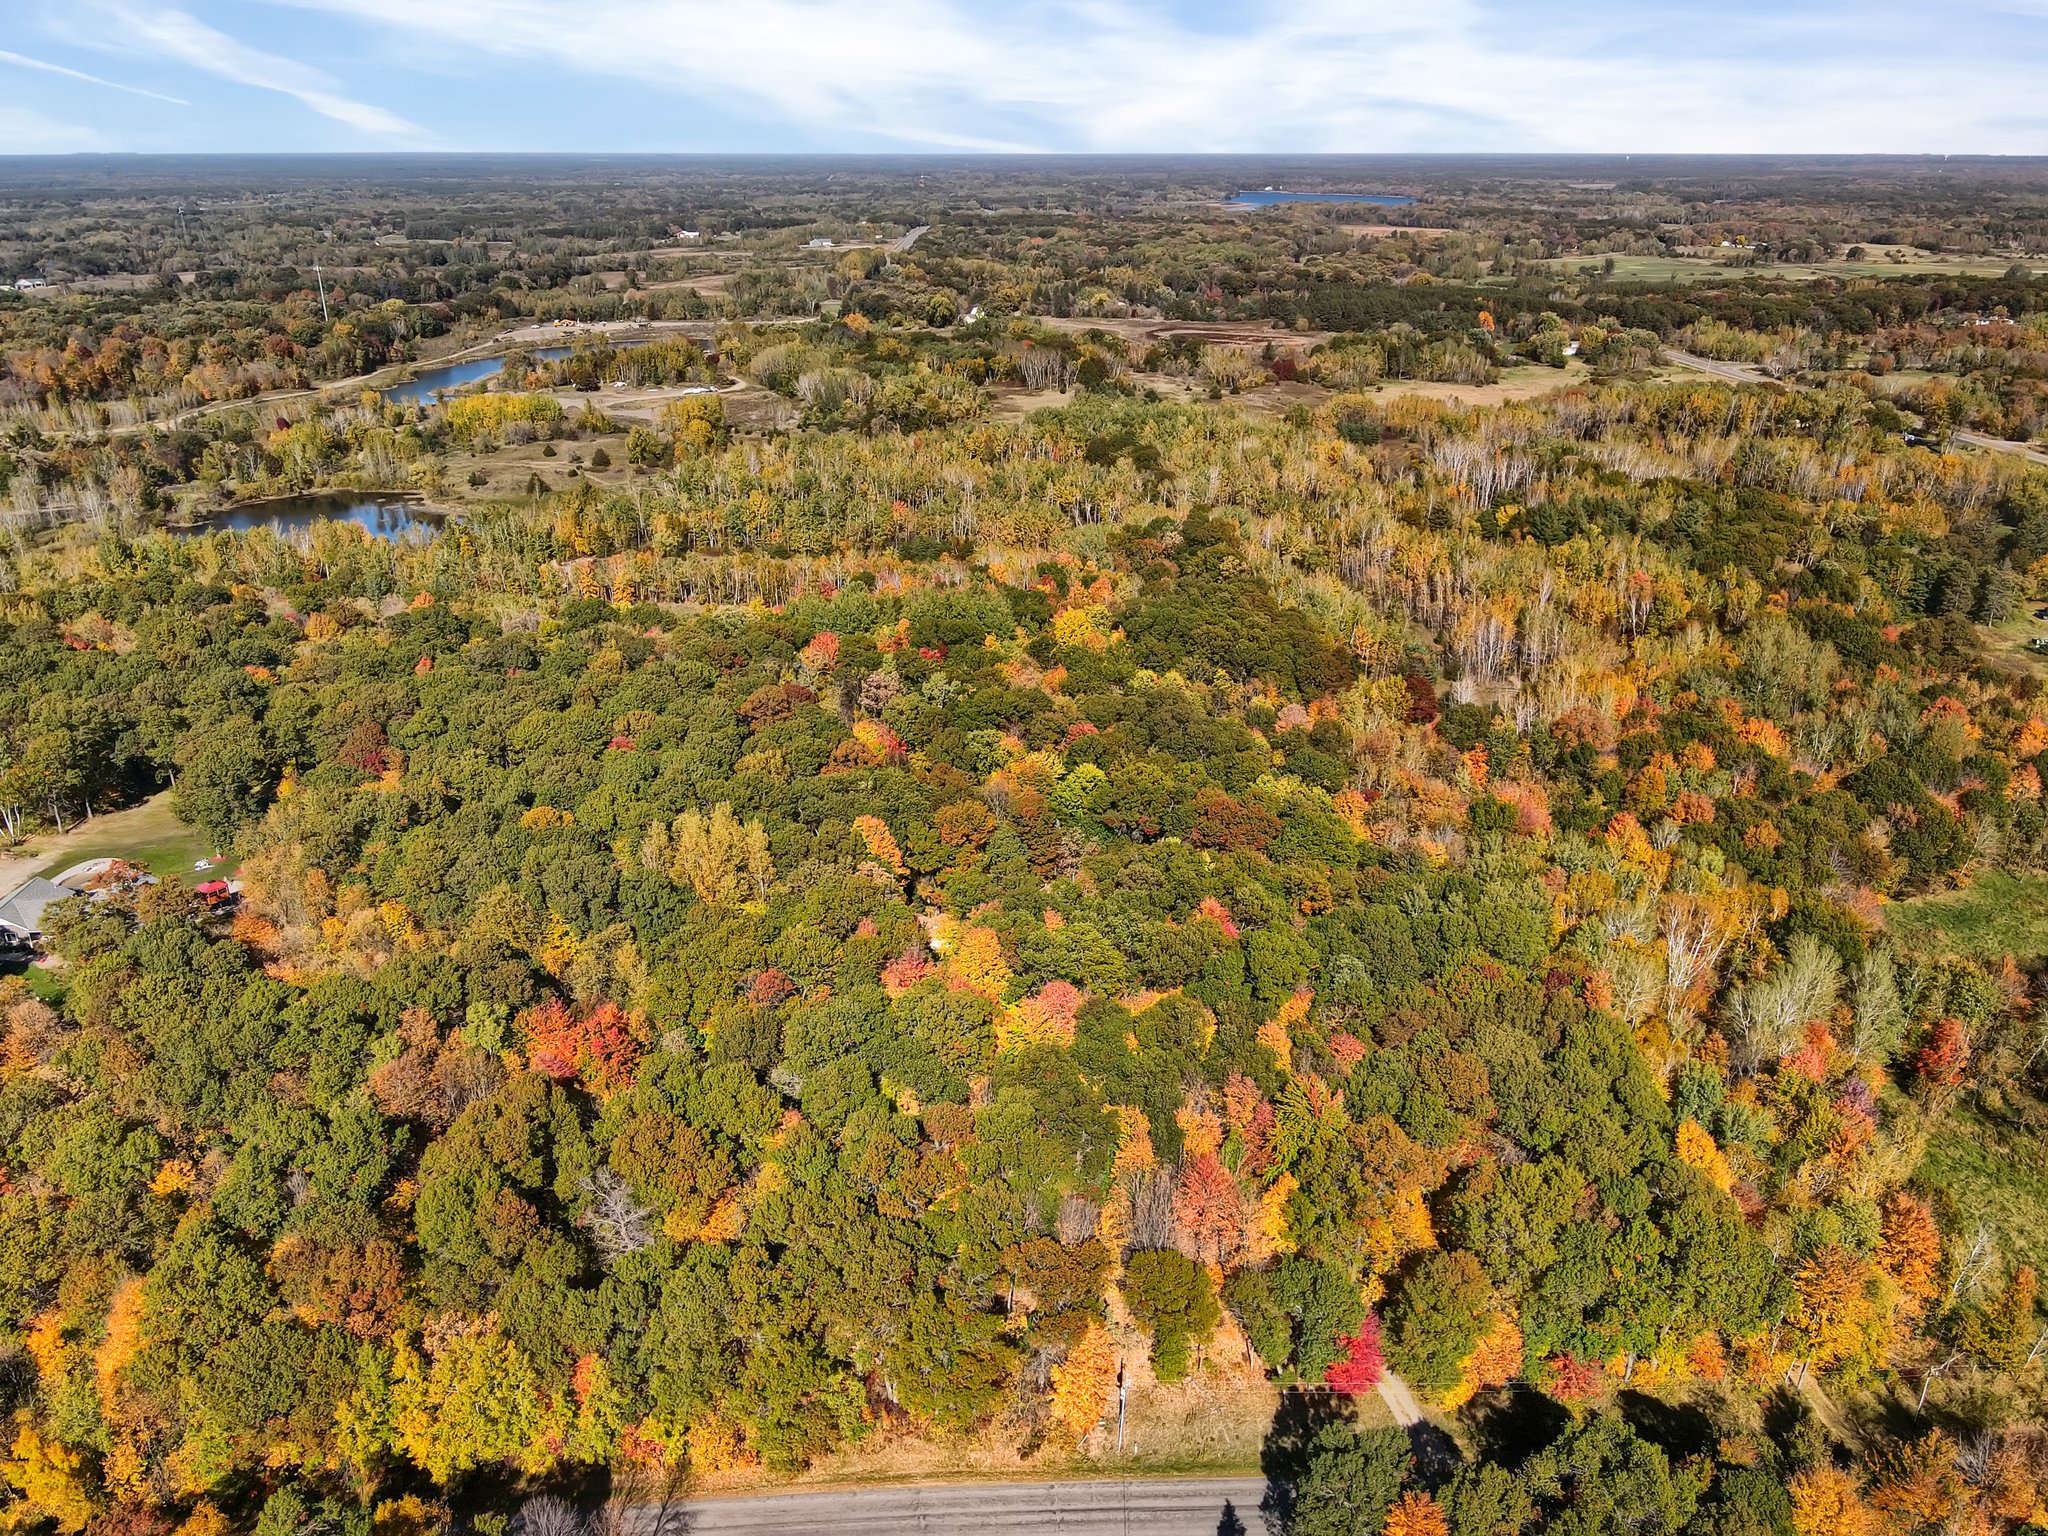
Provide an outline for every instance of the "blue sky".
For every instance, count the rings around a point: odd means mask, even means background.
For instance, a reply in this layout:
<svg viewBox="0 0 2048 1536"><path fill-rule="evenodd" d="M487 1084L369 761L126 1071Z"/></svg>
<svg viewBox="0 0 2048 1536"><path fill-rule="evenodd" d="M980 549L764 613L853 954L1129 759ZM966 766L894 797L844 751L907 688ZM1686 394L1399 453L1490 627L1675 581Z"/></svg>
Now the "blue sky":
<svg viewBox="0 0 2048 1536"><path fill-rule="evenodd" d="M1522 0L837 0L0 0L0 152L362 150L885 151L893 150L1200 151L1504 151L2048 153L2048 0Z"/></svg>

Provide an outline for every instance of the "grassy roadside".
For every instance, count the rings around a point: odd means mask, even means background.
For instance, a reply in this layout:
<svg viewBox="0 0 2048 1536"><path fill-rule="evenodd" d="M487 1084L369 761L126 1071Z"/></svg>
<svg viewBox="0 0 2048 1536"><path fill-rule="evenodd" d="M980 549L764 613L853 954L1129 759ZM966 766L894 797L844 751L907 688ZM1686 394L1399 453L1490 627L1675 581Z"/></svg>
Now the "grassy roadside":
<svg viewBox="0 0 2048 1536"><path fill-rule="evenodd" d="M692 1493L710 1496L812 1492L866 1487L1258 1476L1260 1453L1280 1405L1280 1392L1265 1381L1251 1381L1235 1370L1218 1370L1169 1387L1143 1380L1133 1383L1124 1453L1115 1452L1107 1426L1091 1437L1090 1450L1047 1444L1028 1454L999 1426L970 1441L932 1440L908 1432L879 1434L861 1445L826 1456L801 1473L778 1475L757 1467L739 1468L700 1479ZM1360 1401L1361 1422L1391 1422L1377 1396Z"/></svg>

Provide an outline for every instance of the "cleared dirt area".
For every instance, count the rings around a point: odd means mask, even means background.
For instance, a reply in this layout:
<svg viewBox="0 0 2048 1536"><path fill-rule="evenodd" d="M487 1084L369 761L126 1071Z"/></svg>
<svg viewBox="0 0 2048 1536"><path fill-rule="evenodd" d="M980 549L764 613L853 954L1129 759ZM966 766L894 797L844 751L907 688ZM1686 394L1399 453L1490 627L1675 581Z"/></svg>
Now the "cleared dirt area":
<svg viewBox="0 0 2048 1536"><path fill-rule="evenodd" d="M587 406L616 420L651 425L670 404L679 400L714 393L732 397L746 393L743 389L710 390L701 385L677 385L618 390L607 387L591 394L571 389L544 391L556 399L572 422Z"/></svg>
<svg viewBox="0 0 2048 1536"><path fill-rule="evenodd" d="M1542 365L1504 369L1498 382L1488 385L1468 385L1414 381L1388 381L1374 391L1375 398L1388 399L1406 396L1432 399L1469 406L1482 406L1538 398L1589 380L1590 370L1575 357L1562 368L1552 368Z"/></svg>
<svg viewBox="0 0 2048 1536"><path fill-rule="evenodd" d="M1020 422L1036 411L1070 404L1076 397L1076 391L1030 390L1001 386L990 389L992 419L1004 422Z"/></svg>
<svg viewBox="0 0 2048 1536"><path fill-rule="evenodd" d="M708 339L716 328L712 321L693 321L619 320L615 321L578 321L561 324L542 322L508 329L497 334L491 344L498 347L572 345L580 340L604 340L633 339L662 334L686 335L696 339Z"/></svg>
<svg viewBox="0 0 2048 1536"><path fill-rule="evenodd" d="M87 294L134 293L154 287L159 279L156 273L111 273L97 276L52 280L39 288L18 291L28 298L51 298Z"/></svg>
<svg viewBox="0 0 2048 1536"><path fill-rule="evenodd" d="M582 479L612 489L622 488L650 473L626 462L626 436L631 427L656 425L666 404L686 396L683 387L629 393L552 391L563 407L570 427L575 427L586 405L610 418L619 430L589 436L502 446L481 453L462 449L446 455L442 499L461 502L524 494L536 473L549 489L560 489ZM750 383L723 386L719 394L729 429L739 433L793 429L800 417L795 403ZM600 469L591 462L601 448L611 462ZM484 484L470 485L471 476L481 474Z"/></svg>
<svg viewBox="0 0 2048 1536"><path fill-rule="evenodd" d="M645 283L641 287L646 291L657 291L686 289L703 294L714 294L722 291L732 283L734 273L717 273L692 276Z"/></svg>

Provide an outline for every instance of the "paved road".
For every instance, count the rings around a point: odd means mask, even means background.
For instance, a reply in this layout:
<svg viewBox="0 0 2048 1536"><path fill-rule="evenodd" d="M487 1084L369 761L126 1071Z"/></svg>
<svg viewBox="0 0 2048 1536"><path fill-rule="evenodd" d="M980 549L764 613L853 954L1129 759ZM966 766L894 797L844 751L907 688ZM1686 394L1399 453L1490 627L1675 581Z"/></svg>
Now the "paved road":
<svg viewBox="0 0 2048 1536"><path fill-rule="evenodd" d="M923 235L929 231L930 225L915 226L891 243L887 248L890 253L900 253L909 251Z"/></svg>
<svg viewBox="0 0 2048 1536"><path fill-rule="evenodd" d="M1960 430L1954 435L1957 441L1976 447L1993 451L2019 454L2038 463L2048 464L2048 453L2021 443L1991 437L1987 435L1967 430Z"/></svg>
<svg viewBox="0 0 2048 1536"><path fill-rule="evenodd" d="M1259 1533L1263 1528L1258 1508L1266 1490L1264 1479L1159 1479L865 1489L692 1501L671 1514L657 1533L657 1511L638 1509L629 1526L630 1536L826 1536L900 1536L987 1536L991 1533L1063 1533L1067 1536L1216 1536L1220 1533Z"/></svg>
<svg viewBox="0 0 2048 1536"><path fill-rule="evenodd" d="M1680 366L1734 382L1775 382L1759 368L1733 362L1706 358L1667 347L1662 350L1662 356L1667 360Z"/></svg>

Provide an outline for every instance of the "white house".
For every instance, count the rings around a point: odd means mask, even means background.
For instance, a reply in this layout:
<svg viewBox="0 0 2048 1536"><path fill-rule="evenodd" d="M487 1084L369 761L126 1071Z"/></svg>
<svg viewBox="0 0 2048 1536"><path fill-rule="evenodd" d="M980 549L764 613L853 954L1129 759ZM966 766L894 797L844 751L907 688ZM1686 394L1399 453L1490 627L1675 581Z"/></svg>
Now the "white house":
<svg viewBox="0 0 2048 1536"><path fill-rule="evenodd" d="M14 284L15 289L21 291L40 289L47 286L46 281L39 277L23 277L17 279Z"/></svg>

